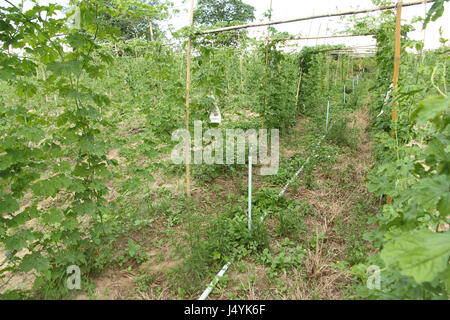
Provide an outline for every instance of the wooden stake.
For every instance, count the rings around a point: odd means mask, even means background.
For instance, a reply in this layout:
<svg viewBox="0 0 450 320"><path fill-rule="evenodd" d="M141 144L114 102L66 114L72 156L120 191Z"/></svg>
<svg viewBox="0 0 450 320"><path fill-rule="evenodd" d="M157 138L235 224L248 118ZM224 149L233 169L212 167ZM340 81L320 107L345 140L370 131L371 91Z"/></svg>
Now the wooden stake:
<svg viewBox="0 0 450 320"><path fill-rule="evenodd" d="M192 40L190 35L188 39L187 60L187 69L186 92L186 104L185 123L186 129L189 133L189 123L190 91L191 77L190 73L191 69L191 48ZM190 141L187 141L186 146L186 192L188 197L191 197L190 180ZM190 21L190 26L192 29L193 23L194 0L191 0Z"/></svg>
<svg viewBox="0 0 450 320"><path fill-rule="evenodd" d="M322 88L323 84L322 75L322 67L319 61L319 77L318 81L319 79L320 94L322 94Z"/></svg>
<svg viewBox="0 0 450 320"><path fill-rule="evenodd" d="M401 44L400 40L401 34L401 16L402 4L402 0L399 0L397 4L396 28L395 39L395 50L394 65L393 88L394 93L398 87L398 82L400 62L400 48ZM397 120L397 108L399 102L395 101L392 108L392 120L395 121ZM391 131L391 136L394 137L394 131Z"/></svg>
<svg viewBox="0 0 450 320"><path fill-rule="evenodd" d="M347 80L349 79L348 74L349 76L350 66L350 60L352 59L348 58L348 62L347 67L345 79Z"/></svg>
<svg viewBox="0 0 450 320"><path fill-rule="evenodd" d="M43 81L46 81L46 74L45 67L44 65L42 69L43 73L42 75L43 77ZM48 95L45 95L45 101L48 102L49 102L49 98Z"/></svg>
<svg viewBox="0 0 450 320"><path fill-rule="evenodd" d="M400 62L400 49L401 41L400 43L401 29L401 20L402 0L399 0L397 4L396 26L395 41L394 67L393 86L394 93L398 87L398 82ZM392 107L392 117L393 127L391 131L391 137L394 137L396 133L396 124L393 122L397 121L397 113L398 101L395 101ZM386 199L388 204L392 203L392 197L388 194Z"/></svg>
<svg viewBox="0 0 450 320"><path fill-rule="evenodd" d="M243 75L243 52L241 52L240 59L240 70L241 86L241 94L244 90L244 86Z"/></svg>
<svg viewBox="0 0 450 320"><path fill-rule="evenodd" d="M303 70L302 66L301 68L300 66L300 70L298 84L296 96L296 107L298 106L298 102L300 89L301 85ZM303 59L302 58L301 63L305 60Z"/></svg>
<svg viewBox="0 0 450 320"><path fill-rule="evenodd" d="M152 20L150 20L149 23L149 27L151 39L152 43L154 40L154 38L152 24Z"/></svg>
<svg viewBox="0 0 450 320"><path fill-rule="evenodd" d="M319 37L318 39L320 32L321 26L321 22L319 25L318 32L316 39L315 47L316 46L318 45L318 41Z"/></svg>
<svg viewBox="0 0 450 320"><path fill-rule="evenodd" d="M351 77L353 80L353 71L354 73L353 66L353 62L354 64L353 60L353 56L351 59Z"/></svg>
<svg viewBox="0 0 450 320"><path fill-rule="evenodd" d="M265 74L264 91L265 89L264 96L264 107L262 119L262 129L264 129L265 118L267 105L267 96L266 91L267 87L268 67L269 52L270 38L270 29L269 31L270 24L267 29L267 37L266 54L265 59L266 57L265 66ZM270 0L269 22L271 20L272 2L272 0Z"/></svg>
<svg viewBox="0 0 450 320"><path fill-rule="evenodd" d="M340 55L339 53L338 58L336 65L335 81L335 87L337 84L338 72L340 59Z"/></svg>
<svg viewBox="0 0 450 320"><path fill-rule="evenodd" d="M330 60L327 55L326 58L327 62L326 66L327 64L326 71L327 69L326 74L326 80L325 80L327 84L327 93L329 96L329 86L330 88L329 84L330 80L329 82L329 70Z"/></svg>
<svg viewBox="0 0 450 320"><path fill-rule="evenodd" d="M310 37L312 26L313 21L311 19L310 23L307 38L306 36L307 41ZM313 16L315 12L315 9L313 9L313 14L312 12ZM308 40L305 45L307 46L308 44Z"/></svg>

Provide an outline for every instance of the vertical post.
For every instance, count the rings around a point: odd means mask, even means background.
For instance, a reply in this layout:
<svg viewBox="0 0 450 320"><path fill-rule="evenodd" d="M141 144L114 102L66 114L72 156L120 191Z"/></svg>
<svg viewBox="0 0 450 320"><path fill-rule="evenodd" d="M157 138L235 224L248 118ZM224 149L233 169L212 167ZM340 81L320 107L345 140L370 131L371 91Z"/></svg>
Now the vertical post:
<svg viewBox="0 0 450 320"><path fill-rule="evenodd" d="M154 39L152 24L152 20L149 20L149 28L151 41L152 41L153 43Z"/></svg>
<svg viewBox="0 0 450 320"><path fill-rule="evenodd" d="M394 65L393 88L394 93L398 89L398 82L400 62L400 51L401 21L402 0L399 0L397 4L396 28L395 39L395 48ZM397 121L397 111L398 103L399 102L395 101L392 107L392 121ZM394 134L394 130L392 130L391 135L393 138Z"/></svg>
<svg viewBox="0 0 450 320"><path fill-rule="evenodd" d="M189 133L189 122L190 92L191 74L190 76L191 66L191 35L188 39L187 60L187 70L186 93L186 104L185 123L186 129ZM186 141L186 147L185 145L186 151L186 192L188 197L191 197L190 180L190 141ZM190 26L192 29L193 23L194 0L191 0L190 19Z"/></svg>
<svg viewBox="0 0 450 320"><path fill-rule="evenodd" d="M249 148L249 152L248 161L249 161L248 168L248 227L249 231L251 231L252 219L251 213L252 205L252 147L250 144Z"/></svg>
<svg viewBox="0 0 450 320"><path fill-rule="evenodd" d="M338 73L340 58L340 54L338 54L338 59L336 65L335 81L335 87L337 84Z"/></svg>
<svg viewBox="0 0 450 320"><path fill-rule="evenodd" d="M353 71L354 67L353 57L352 56L351 63L351 78L355 78L354 77Z"/></svg>
<svg viewBox="0 0 450 320"><path fill-rule="evenodd" d="M327 92L329 95L329 91L330 87L329 89L330 85L329 87L330 77L329 72L330 60L327 54L326 58L327 62L326 80L327 86Z"/></svg>
<svg viewBox="0 0 450 320"><path fill-rule="evenodd" d="M298 106L298 102L299 96L301 85L303 70L302 66L301 68L300 66L300 71L298 83L296 97L296 107ZM302 61L303 63L303 58Z"/></svg>
<svg viewBox="0 0 450 320"><path fill-rule="evenodd" d="M266 91L267 87L268 69L269 52L270 38L270 26L268 26L267 29L267 37L266 54L265 59L266 57L265 66L265 75L264 90L265 88L264 97L264 107L262 119L262 129L264 129L265 117L266 113L267 97ZM271 21L272 13L272 0L270 0L269 11L269 21Z"/></svg>
<svg viewBox="0 0 450 320"><path fill-rule="evenodd" d="M43 71L42 75L44 83L46 80L46 75L45 66L43 66L42 71ZM45 95L45 101L48 102L49 102L49 98L48 95Z"/></svg>
<svg viewBox="0 0 450 320"><path fill-rule="evenodd" d="M317 35L315 47L316 46L318 45L319 34L320 36L321 23L319 23L318 34Z"/></svg>
<svg viewBox="0 0 450 320"><path fill-rule="evenodd" d="M240 61L240 71L241 89L241 93L244 92L244 88L243 71L243 53L241 50Z"/></svg>
<svg viewBox="0 0 450 320"><path fill-rule="evenodd" d="M308 33L306 42L305 46L308 46L308 43L311 32L313 19L312 21L311 19L310 22ZM315 10L316 9L313 9L312 16L314 16Z"/></svg>
<svg viewBox="0 0 450 320"><path fill-rule="evenodd" d="M328 97L327 107L326 122L326 133L328 133L329 116L330 98L331 97Z"/></svg>
<svg viewBox="0 0 450 320"><path fill-rule="evenodd" d="M345 105L346 102L346 85L344 82L343 93L343 101Z"/></svg>
<svg viewBox="0 0 450 320"><path fill-rule="evenodd" d="M401 28L401 20L402 0L399 0L397 4L396 24L395 43L394 65L393 88L394 94L398 87L398 82L400 62L400 48L401 42L400 44ZM394 137L396 133L396 129L397 113L398 101L395 101L392 107L392 117L393 127L391 131L391 137ZM392 199L390 195L387 195L387 200L386 198L388 204L392 203Z"/></svg>

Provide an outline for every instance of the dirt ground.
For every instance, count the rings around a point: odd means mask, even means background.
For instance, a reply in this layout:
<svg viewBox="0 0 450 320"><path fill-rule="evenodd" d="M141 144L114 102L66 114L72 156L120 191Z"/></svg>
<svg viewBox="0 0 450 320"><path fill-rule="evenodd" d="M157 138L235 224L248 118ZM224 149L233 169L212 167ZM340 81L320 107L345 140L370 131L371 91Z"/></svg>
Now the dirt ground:
<svg viewBox="0 0 450 320"><path fill-rule="evenodd" d="M316 167L313 172L317 187L309 190L302 183L295 189L289 188L286 193L287 197L305 202L312 206L317 215L313 216L306 216L304 223L308 234L316 236L315 250L307 250L303 268L281 273L277 279L286 285L282 289L267 278L268 269L249 260L245 266L238 268L233 265L229 268L226 290L213 291L209 299L229 299L234 295L240 299L345 299L344 289L351 280L349 274L334 266L346 258L345 231L339 230L336 223L339 219L341 225L352 219L352 210L361 200L370 201L364 182L367 173L374 160L371 151L372 144L368 130L371 121L367 105L350 115L349 127L359 129L358 141L356 150L350 154L340 155L331 169L326 167ZM169 274L181 265L182 261L171 253L173 249L168 242L161 247L146 247L150 263L139 264L133 263L122 266L113 265L96 278L92 279L92 288L72 297L76 299L175 299L177 296L170 284ZM219 177L213 182L221 187L221 191L207 194L194 187L193 196L199 200L204 200L207 196L218 202L225 199L228 193L233 192L241 182L234 177ZM10 282L15 287L24 284L30 285L31 275L16 275ZM146 286L146 290L139 290L139 282L136 277L147 275L152 278ZM282 153L284 158L304 151L295 149L283 148ZM294 129L300 136L307 118L300 121ZM149 239L160 237L155 226L146 235ZM158 177L155 186L169 184L163 177ZM255 188L263 184L263 179L255 175ZM183 189L183 181L177 181L175 190ZM276 246L279 239L271 239L271 246ZM116 151L109 156L119 159ZM0 251L0 261L4 260L4 253ZM250 276L257 280L249 282ZM125 240L119 246L124 246ZM205 279L205 284L211 280ZM242 287L247 287L243 292Z"/></svg>

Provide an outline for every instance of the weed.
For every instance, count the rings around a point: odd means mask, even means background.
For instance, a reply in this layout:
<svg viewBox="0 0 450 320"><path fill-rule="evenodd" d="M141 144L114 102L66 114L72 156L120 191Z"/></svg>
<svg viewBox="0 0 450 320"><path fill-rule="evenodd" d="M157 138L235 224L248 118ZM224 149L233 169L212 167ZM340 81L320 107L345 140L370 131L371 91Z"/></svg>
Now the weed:
<svg viewBox="0 0 450 320"><path fill-rule="evenodd" d="M291 204L285 209L277 212L276 216L279 222L276 231L277 235L281 236L298 235L300 230L301 231L306 229L302 221L302 214L300 210L300 206Z"/></svg>
<svg viewBox="0 0 450 320"><path fill-rule="evenodd" d="M340 146L346 146L352 149L355 149L357 145L357 139L358 129L353 129L348 127L348 120L344 118L339 118L341 119L336 120L333 126L328 133L328 139L334 143Z"/></svg>
<svg viewBox="0 0 450 320"><path fill-rule="evenodd" d="M156 279L156 275L151 273L147 274L144 274L133 278L133 280L137 286L138 291L143 292L147 292L149 288L149 287Z"/></svg>

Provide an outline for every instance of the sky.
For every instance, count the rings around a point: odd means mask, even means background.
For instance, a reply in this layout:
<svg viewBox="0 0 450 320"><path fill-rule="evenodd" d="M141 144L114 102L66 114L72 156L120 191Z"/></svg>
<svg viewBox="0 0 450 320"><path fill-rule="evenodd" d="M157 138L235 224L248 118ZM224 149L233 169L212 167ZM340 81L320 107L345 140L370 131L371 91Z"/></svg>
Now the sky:
<svg viewBox="0 0 450 320"><path fill-rule="evenodd" d="M306 16L360 9L374 8L372 0L272 0L272 20L281 20ZM344 22L337 18L327 18L277 25L275 26L278 31L284 31L294 34L300 34L304 36L310 35L311 37L331 35L335 31L337 32L346 30ZM444 15L435 22L431 22L427 27L425 34L425 49L433 49L440 46L439 39L439 28L442 26L444 30L444 38L450 39L450 3L446 2ZM345 38L295 41L295 45L300 49L303 45L328 44L344 44L350 46L358 46L373 45L377 42L370 36L364 37ZM177 9L184 11L176 15L171 21L176 29L189 24L189 16L190 0L173 0ZM418 16L424 17L426 12L432 5L427 3L426 10L424 5L405 7L402 10L402 20L410 22L413 17ZM256 8L256 21L266 21L267 19L263 17L263 13L269 10L270 0L244 0L244 2L251 5ZM417 30L409 33L409 37L414 40L424 40L424 34L420 23L413 24ZM265 37L266 26L249 29L252 36ZM413 0L405 0L402 2L409 2Z"/></svg>
<svg viewBox="0 0 450 320"><path fill-rule="evenodd" d="M272 0L272 20L280 20L341 11L371 8L375 7L370 0ZM285 31L291 34L300 34L304 36L326 36L336 32L345 31L346 22L337 17L335 18L326 18L276 25L277 31ZM450 39L450 3L446 2L444 15L435 22L431 22L424 33L421 27L421 23L414 24L416 31L410 32L409 37L414 40L425 40L425 49L433 49L439 47L439 28L442 27L444 31L444 38ZM299 49L304 45L337 44L343 44L349 46L358 46L375 45L375 40L370 36L364 37L294 41L290 44ZM174 9L179 10L171 19L161 22L163 28L168 29L170 25L176 30L189 24L189 16L190 0L172 0L174 4ZM409 22L416 16L425 16L425 12L430 8L431 4L406 7L402 11L402 20ZM244 2L256 8L256 21L266 21L263 15L269 8L270 0L244 0ZM266 27L249 28L250 36L263 38L266 34ZM70 0L38 0L39 4L44 5L50 2L67 5ZM26 8L31 6L31 0L24 0ZM15 4L22 2L22 0L9 0ZM6 5L5 0L0 0L0 4ZM403 0L407 3L412 0Z"/></svg>

